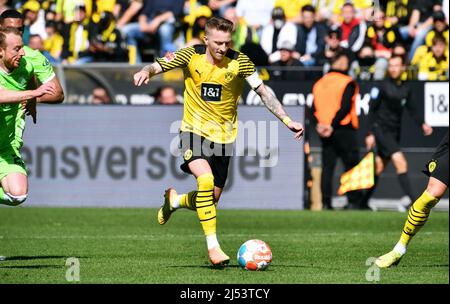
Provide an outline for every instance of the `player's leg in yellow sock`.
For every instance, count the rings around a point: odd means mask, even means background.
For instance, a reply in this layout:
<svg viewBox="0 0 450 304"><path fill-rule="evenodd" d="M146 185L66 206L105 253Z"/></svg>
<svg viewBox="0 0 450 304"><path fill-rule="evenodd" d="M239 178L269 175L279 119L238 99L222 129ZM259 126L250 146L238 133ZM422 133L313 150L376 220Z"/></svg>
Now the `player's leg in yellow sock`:
<svg viewBox="0 0 450 304"><path fill-rule="evenodd" d="M387 268L398 264L405 253L406 253L407 247L412 238L425 224L428 219L431 210L438 202L440 200L432 195L426 190L412 205L409 210L408 217L405 223L400 239L394 248L394 249L380 257L375 261L376 265L381 268Z"/></svg>
<svg viewBox="0 0 450 304"><path fill-rule="evenodd" d="M439 202L439 198L437 198L432 195L426 190L413 204L409 210L408 217L405 223L401 237L399 243L406 248L414 235L416 235L420 229L424 226L427 221L432 208Z"/></svg>
<svg viewBox="0 0 450 304"><path fill-rule="evenodd" d="M188 193L182 194L179 195L179 204L180 208L184 208L195 211L196 209L196 199L198 191L195 190Z"/></svg>
<svg viewBox="0 0 450 304"><path fill-rule="evenodd" d="M207 244L210 260L213 265L222 266L228 264L230 259L221 249L216 236L216 204L214 198L214 177L210 172L202 175L197 178L198 186L198 192L195 201L197 213L206 237Z"/></svg>
<svg viewBox="0 0 450 304"><path fill-rule="evenodd" d="M214 190L214 177L211 173L207 173L202 175L197 178L198 188L198 192L196 196L195 203L197 213L203 229L206 236L216 234L216 208L214 202L214 198L213 194Z"/></svg>

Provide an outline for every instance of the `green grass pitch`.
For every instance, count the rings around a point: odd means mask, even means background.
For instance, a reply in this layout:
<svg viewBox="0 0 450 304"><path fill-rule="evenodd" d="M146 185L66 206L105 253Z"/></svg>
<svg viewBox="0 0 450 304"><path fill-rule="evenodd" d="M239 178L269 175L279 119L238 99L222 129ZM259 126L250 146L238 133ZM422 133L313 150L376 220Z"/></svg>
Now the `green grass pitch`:
<svg viewBox="0 0 450 304"><path fill-rule="evenodd" d="M218 210L218 236L223 248L232 258L228 268L221 270L211 268L207 259L206 245L196 213L186 210L177 211L165 226L158 226L156 218L156 209L105 208L0 208L0 254L8 258L0 263L0 283L68 283L64 277L69 267L65 264L68 257L77 257L80 263L80 283L253 283L283 283L290 284L313 283L378 283L449 283L449 221L448 212L432 212L428 223L413 240L408 252L398 267L379 272L379 281L367 281L366 274L371 272L365 261L384 253L391 249L397 240L406 217L406 213L390 212L328 211L320 212L294 211ZM239 247L244 241L255 238L262 239L272 247L274 261L265 272L251 272L240 269L237 265L236 254Z"/></svg>

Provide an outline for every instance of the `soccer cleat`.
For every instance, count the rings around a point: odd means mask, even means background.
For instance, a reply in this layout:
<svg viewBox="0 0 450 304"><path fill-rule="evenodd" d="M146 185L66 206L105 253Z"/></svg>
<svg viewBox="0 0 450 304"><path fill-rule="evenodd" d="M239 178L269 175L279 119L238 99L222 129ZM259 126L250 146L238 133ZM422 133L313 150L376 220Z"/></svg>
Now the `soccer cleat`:
<svg viewBox="0 0 450 304"><path fill-rule="evenodd" d="M208 250L209 254L209 258L211 262L214 266L225 266L229 263L230 259L230 257L225 254L219 246L217 246L212 249Z"/></svg>
<svg viewBox="0 0 450 304"><path fill-rule="evenodd" d="M394 250L393 250L388 253L376 259L375 264L380 268L389 268L389 267L398 265L402 257L402 255L396 251Z"/></svg>
<svg viewBox="0 0 450 304"><path fill-rule="evenodd" d="M177 196L177 192L172 188L170 188L165 191L164 198L164 202L160 209L158 211L157 217L160 225L164 225L169 219L171 215L176 209L172 208L171 203L172 200Z"/></svg>

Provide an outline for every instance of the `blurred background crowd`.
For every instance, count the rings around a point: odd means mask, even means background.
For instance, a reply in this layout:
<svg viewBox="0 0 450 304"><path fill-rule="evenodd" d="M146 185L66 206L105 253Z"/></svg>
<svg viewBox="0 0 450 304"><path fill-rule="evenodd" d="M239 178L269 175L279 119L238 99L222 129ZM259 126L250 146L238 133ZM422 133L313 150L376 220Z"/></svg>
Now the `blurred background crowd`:
<svg viewBox="0 0 450 304"><path fill-rule="evenodd" d="M352 55L351 76L361 80L382 80L386 73L388 59L393 55L403 55L409 66L404 79L433 80L448 80L448 47L449 43L448 28L448 0L356 0L352 1L336 0L107 0L0 0L0 13L10 8L19 10L25 17L24 42L34 49L40 50L54 64L61 63L75 65L97 62L121 62L135 64L152 61L157 57L186 46L201 43L206 20L212 16L220 16L231 20L235 26L232 47L245 53L260 67L278 67L270 70L270 79L303 79L307 74L298 72L303 67L326 72L329 68L329 60L338 50L345 49Z"/></svg>

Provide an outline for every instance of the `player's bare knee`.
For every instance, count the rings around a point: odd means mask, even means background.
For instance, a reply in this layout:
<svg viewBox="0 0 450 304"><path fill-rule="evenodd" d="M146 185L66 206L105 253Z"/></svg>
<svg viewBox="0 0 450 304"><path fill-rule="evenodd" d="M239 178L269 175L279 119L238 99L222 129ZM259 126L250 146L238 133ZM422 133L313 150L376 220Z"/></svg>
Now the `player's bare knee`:
<svg viewBox="0 0 450 304"><path fill-rule="evenodd" d="M427 186L426 191L431 195L436 198L441 199L439 198L443 197L448 187L443 183L432 178L431 178Z"/></svg>

